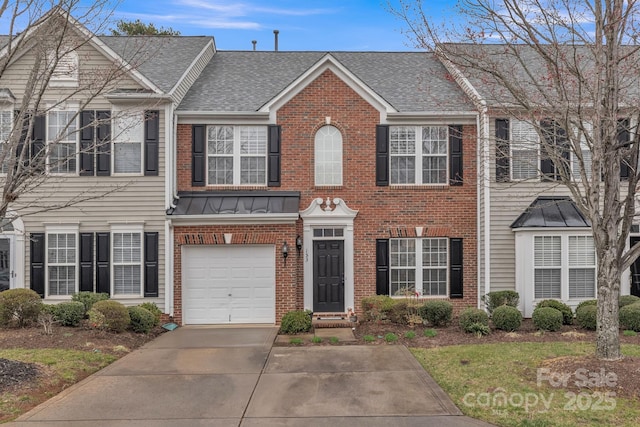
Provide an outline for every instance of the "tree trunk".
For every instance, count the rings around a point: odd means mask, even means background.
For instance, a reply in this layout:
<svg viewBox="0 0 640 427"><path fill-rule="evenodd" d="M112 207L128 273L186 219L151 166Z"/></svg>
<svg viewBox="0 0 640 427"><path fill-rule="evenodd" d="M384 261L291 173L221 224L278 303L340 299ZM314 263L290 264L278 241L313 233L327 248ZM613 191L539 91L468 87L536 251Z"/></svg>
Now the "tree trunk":
<svg viewBox="0 0 640 427"><path fill-rule="evenodd" d="M597 310L598 308L596 335L596 355L599 359L612 360L616 360L621 358L619 335L619 308L618 304L620 289L620 278L621 276L615 249L609 248L598 254L598 272L597 283L598 295Z"/></svg>

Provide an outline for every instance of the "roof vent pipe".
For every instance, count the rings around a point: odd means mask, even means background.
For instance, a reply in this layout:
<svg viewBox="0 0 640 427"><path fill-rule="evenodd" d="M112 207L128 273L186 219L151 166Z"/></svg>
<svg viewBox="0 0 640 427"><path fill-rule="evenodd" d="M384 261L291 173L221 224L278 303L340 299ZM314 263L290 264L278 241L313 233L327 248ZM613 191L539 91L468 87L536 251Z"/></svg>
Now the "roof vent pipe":
<svg viewBox="0 0 640 427"><path fill-rule="evenodd" d="M256 51L256 48L257 40L252 40L251 42L253 46L253 51Z"/></svg>
<svg viewBox="0 0 640 427"><path fill-rule="evenodd" d="M275 43L275 47L274 50L277 51L278 51L278 38L279 30L273 30Z"/></svg>

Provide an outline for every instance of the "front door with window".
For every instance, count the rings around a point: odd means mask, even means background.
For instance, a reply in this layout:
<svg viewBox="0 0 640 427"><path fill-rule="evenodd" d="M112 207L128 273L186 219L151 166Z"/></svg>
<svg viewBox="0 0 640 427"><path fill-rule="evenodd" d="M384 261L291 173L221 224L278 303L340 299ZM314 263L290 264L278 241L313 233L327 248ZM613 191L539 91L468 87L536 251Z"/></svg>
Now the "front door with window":
<svg viewBox="0 0 640 427"><path fill-rule="evenodd" d="M12 245L11 237L0 237L0 292L11 288L12 274L13 276L12 265L12 253L11 249Z"/></svg>
<svg viewBox="0 0 640 427"><path fill-rule="evenodd" d="M631 266L631 275L630 294L640 297L640 258L637 258ZM640 242L640 237L636 236L630 238L630 247L633 247L636 243Z"/></svg>
<svg viewBox="0 0 640 427"><path fill-rule="evenodd" d="M314 284L313 291L313 311L323 313L340 313L344 312L344 241L340 240L319 240L314 242L314 264L313 268L314 272L313 277Z"/></svg>

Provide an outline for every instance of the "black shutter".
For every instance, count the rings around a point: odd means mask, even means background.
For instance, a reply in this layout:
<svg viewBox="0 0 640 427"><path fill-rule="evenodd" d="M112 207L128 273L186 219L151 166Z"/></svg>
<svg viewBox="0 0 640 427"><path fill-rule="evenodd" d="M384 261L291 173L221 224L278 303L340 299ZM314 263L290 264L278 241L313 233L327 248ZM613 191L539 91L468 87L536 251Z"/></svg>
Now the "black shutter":
<svg viewBox="0 0 640 427"><path fill-rule="evenodd" d="M462 162L463 158L462 155L463 143L462 134L463 130L461 125L451 125L449 128L449 150L450 172L450 178L449 185L455 186L459 186L463 185L463 167Z"/></svg>
<svg viewBox="0 0 640 427"><path fill-rule="evenodd" d="M389 295L389 239L376 239L376 295Z"/></svg>
<svg viewBox="0 0 640 427"><path fill-rule="evenodd" d="M196 187L199 186L205 186L205 180L206 168L205 159L206 137L206 126L202 125L192 125L192 186Z"/></svg>
<svg viewBox="0 0 640 427"><path fill-rule="evenodd" d="M496 182L510 182L510 146L509 123L509 119L496 119L495 122L496 150Z"/></svg>
<svg viewBox="0 0 640 427"><path fill-rule="evenodd" d="M376 186L389 186L389 171L390 166L389 163L389 125L376 125Z"/></svg>
<svg viewBox="0 0 640 427"><path fill-rule="evenodd" d="M463 240L460 238L451 238L449 242L450 258L450 266L449 264L450 272L450 298L463 298Z"/></svg>
<svg viewBox="0 0 640 427"><path fill-rule="evenodd" d="M45 170L46 158L45 142L46 140L46 115L35 115L33 118L32 140L30 146L31 147L30 156L31 162L33 167L42 172Z"/></svg>
<svg viewBox="0 0 640 427"><path fill-rule="evenodd" d="M111 164L110 156L111 150L111 111L96 111L96 117L98 121L96 128L96 142L97 148L96 171L96 176L109 176Z"/></svg>
<svg viewBox="0 0 640 427"><path fill-rule="evenodd" d="M624 119L619 119L617 123L617 141L620 146L619 150L625 147L627 147L630 140L630 123L628 118ZM630 175L631 170L634 170L630 166L628 159L623 158L620 163L620 179L628 179Z"/></svg>
<svg viewBox="0 0 640 427"><path fill-rule="evenodd" d="M110 294L110 232L98 232L96 235L96 292L101 293L106 293Z"/></svg>
<svg viewBox="0 0 640 427"><path fill-rule="evenodd" d="M94 150L95 152L94 143L95 139L94 116L95 116L94 111L89 110L87 111L81 111L80 116L80 176L92 176L95 174L94 163Z"/></svg>
<svg viewBox="0 0 640 427"><path fill-rule="evenodd" d="M277 125L269 125L268 136L268 187L279 187L281 184L281 126Z"/></svg>
<svg viewBox="0 0 640 427"><path fill-rule="evenodd" d="M145 156L144 159L144 175L149 176L159 176L159 111L145 111L144 115L145 119L144 126L144 140L145 138L144 151Z"/></svg>
<svg viewBox="0 0 640 427"><path fill-rule="evenodd" d="M15 155L16 161L14 165L16 169L18 166L18 162L21 156L25 146L25 143L29 126L29 114L26 114L23 118L21 127L16 126L16 129L20 129L20 137L16 149ZM14 110L15 124L18 125L17 121L20 114L20 110ZM28 153L25 153L25 161L28 165Z"/></svg>
<svg viewBox="0 0 640 427"><path fill-rule="evenodd" d="M156 232L146 232L144 235L144 297L158 297L158 246L159 234Z"/></svg>
<svg viewBox="0 0 640 427"><path fill-rule="evenodd" d="M45 233L30 233L30 287L42 297L45 295Z"/></svg>
<svg viewBox="0 0 640 427"><path fill-rule="evenodd" d="M93 254L94 233L80 233L80 247L79 251L80 255L80 277L79 290L82 292L94 292L94 277Z"/></svg>
<svg viewBox="0 0 640 427"><path fill-rule="evenodd" d="M552 158L556 143L555 136L555 125L553 121L549 120L544 120L540 122L541 130L544 141L541 145L540 169L543 181L552 181L556 179L556 173Z"/></svg>

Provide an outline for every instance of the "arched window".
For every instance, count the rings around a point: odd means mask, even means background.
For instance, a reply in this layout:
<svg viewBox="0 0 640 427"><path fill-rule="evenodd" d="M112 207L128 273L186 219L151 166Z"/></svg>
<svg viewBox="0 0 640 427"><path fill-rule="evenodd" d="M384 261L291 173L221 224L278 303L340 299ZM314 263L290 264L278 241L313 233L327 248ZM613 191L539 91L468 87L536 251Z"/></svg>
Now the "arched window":
<svg viewBox="0 0 640 427"><path fill-rule="evenodd" d="M342 158L343 142L341 133L336 127L328 125L319 129L315 136L315 185L320 186L342 185Z"/></svg>

